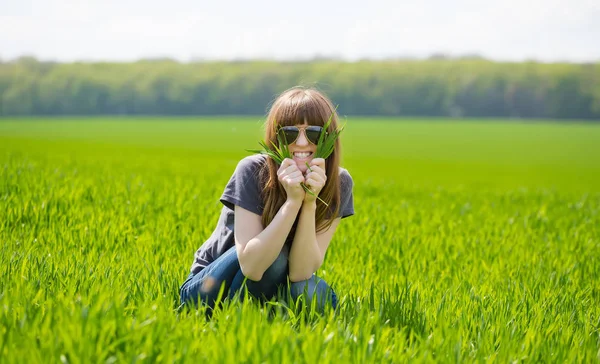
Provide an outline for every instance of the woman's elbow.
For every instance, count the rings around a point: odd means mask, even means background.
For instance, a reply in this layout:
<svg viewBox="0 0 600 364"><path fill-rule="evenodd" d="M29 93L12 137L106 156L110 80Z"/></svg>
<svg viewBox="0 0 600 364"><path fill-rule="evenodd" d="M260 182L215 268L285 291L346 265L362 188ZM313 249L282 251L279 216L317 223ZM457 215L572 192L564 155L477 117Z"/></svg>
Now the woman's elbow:
<svg viewBox="0 0 600 364"><path fill-rule="evenodd" d="M265 272L258 269L257 269L251 265L246 262L242 261L241 257L240 257L239 261L242 274L247 278L253 281L259 281L261 280L264 273Z"/></svg>
<svg viewBox="0 0 600 364"><path fill-rule="evenodd" d="M290 281L293 282L298 282L310 279L313 275L321 266L324 260L320 259L316 261L312 268L313 269L307 269L303 271L302 270L294 269L290 266L289 276L288 276Z"/></svg>
<svg viewBox="0 0 600 364"><path fill-rule="evenodd" d="M253 281L260 281L264 273L264 270L257 269L256 263L251 260L246 249L247 244L240 245L236 242L237 247L236 248L237 250L238 260L242 274L247 278Z"/></svg>
<svg viewBox="0 0 600 364"><path fill-rule="evenodd" d="M242 274L247 278L252 281L258 282L259 281L262 279L263 273L261 272L241 268Z"/></svg>

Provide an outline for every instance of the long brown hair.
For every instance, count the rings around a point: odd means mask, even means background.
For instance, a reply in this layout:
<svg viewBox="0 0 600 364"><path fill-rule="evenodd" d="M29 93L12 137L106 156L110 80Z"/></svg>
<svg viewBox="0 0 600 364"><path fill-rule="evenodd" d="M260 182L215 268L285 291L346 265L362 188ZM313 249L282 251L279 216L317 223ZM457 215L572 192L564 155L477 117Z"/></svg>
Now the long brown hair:
<svg viewBox="0 0 600 364"><path fill-rule="evenodd" d="M278 145L277 138L277 128L281 126L287 126L307 123L309 125L323 126L331 116L331 122L327 131L332 131L338 128L338 116L332 102L321 92L313 88L295 87L282 93L273 103L265 121L265 141L270 144ZM340 138L335 141L334 152L325 160L327 180L318 197L327 202L327 206L317 199L317 207L315 217L315 224L318 232L329 228L339 212L340 206L340 182L339 175L340 153ZM259 179L263 188L261 192L264 203L264 208L262 216L262 221L264 228L271 222L287 198L285 190L277 178L277 171L279 166L268 156L265 164L259 173Z"/></svg>

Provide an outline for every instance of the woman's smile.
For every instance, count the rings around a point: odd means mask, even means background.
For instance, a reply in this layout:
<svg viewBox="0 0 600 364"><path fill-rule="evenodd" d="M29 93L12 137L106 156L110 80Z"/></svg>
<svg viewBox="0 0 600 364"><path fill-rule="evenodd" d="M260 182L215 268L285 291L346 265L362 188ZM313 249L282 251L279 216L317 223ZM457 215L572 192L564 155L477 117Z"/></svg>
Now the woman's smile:
<svg viewBox="0 0 600 364"><path fill-rule="evenodd" d="M308 158L314 154L311 152L294 152L294 154L293 155L296 160L305 160L310 159Z"/></svg>
<svg viewBox="0 0 600 364"><path fill-rule="evenodd" d="M315 153L311 151L307 152L301 151L303 152L293 152L293 160L295 161L298 168L303 174L305 174L308 168L307 169L306 163L310 164L310 162L313 158L314 154Z"/></svg>

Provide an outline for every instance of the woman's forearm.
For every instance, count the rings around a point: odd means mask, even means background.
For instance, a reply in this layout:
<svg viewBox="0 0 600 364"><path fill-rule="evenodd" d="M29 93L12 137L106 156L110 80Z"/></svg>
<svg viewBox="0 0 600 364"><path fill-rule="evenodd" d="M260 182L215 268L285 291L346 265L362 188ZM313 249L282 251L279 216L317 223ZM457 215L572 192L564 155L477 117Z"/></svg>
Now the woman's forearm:
<svg viewBox="0 0 600 364"><path fill-rule="evenodd" d="M298 224L290 252L289 259L289 277L292 282L302 281L310 278L315 271L322 265L322 255L319 248L316 236L315 216L316 210L316 202L305 202L302 207Z"/></svg>
<svg viewBox="0 0 600 364"><path fill-rule="evenodd" d="M302 201L287 200L279 210L270 224L261 232L255 237L249 240L238 258L244 275L250 279L255 281L259 281L264 273L273 263L280 253L302 205Z"/></svg>

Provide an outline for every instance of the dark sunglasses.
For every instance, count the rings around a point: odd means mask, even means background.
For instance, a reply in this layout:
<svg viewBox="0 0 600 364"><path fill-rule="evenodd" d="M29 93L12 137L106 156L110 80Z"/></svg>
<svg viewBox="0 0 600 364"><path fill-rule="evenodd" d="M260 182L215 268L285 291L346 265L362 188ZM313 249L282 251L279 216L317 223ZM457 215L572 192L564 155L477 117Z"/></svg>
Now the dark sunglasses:
<svg viewBox="0 0 600 364"><path fill-rule="evenodd" d="M319 126L309 126L301 128L294 126L285 126L280 128L280 131L286 139L288 145L294 143L297 139L300 133L300 130L304 130L306 137L310 143L317 145L319 138L323 128Z"/></svg>

